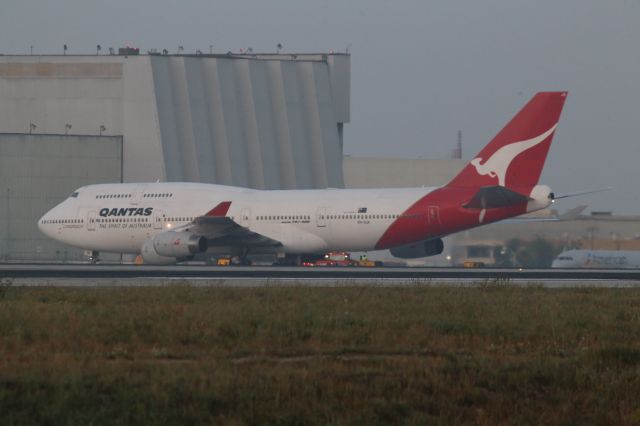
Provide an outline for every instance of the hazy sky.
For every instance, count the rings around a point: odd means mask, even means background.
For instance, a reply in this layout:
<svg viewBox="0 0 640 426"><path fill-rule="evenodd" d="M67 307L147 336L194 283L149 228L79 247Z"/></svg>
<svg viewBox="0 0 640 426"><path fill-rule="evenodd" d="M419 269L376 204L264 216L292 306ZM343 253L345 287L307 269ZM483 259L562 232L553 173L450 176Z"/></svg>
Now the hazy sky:
<svg viewBox="0 0 640 426"><path fill-rule="evenodd" d="M131 44L145 51L154 47L175 52L180 44L187 52L208 51L211 44L215 53L252 47L255 52L274 51L277 43L283 43L285 52L350 51L352 55L351 123L345 127L345 153L353 155L447 158L455 145L457 129L463 130L463 157L472 158L535 92L543 90L568 90L570 94L541 180L559 193L614 186L615 191L572 199L557 206L562 210L584 202L594 210L613 210L621 215L640 212L640 0L444 0L440 1L330 0L217 1L119 0L103 1L87 0L3 0L0 15L0 53L28 53L31 44L35 53L61 53L66 42L70 53L93 53L98 43L105 48Z"/></svg>

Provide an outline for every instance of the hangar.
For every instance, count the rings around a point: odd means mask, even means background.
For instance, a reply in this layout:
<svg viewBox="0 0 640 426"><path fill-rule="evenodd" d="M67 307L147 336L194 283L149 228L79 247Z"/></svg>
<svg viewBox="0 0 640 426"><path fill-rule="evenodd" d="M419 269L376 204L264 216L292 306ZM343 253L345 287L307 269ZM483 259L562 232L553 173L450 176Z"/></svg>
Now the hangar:
<svg viewBox="0 0 640 426"><path fill-rule="evenodd" d="M346 54L304 54L140 55L127 53L120 55L82 55L0 56L0 176L3 186L0 196L0 260L81 260L82 251L44 241L34 224L42 214L79 186L97 182L186 181L224 184L264 189L293 189L343 187L342 154L344 125L350 121L350 56Z"/></svg>

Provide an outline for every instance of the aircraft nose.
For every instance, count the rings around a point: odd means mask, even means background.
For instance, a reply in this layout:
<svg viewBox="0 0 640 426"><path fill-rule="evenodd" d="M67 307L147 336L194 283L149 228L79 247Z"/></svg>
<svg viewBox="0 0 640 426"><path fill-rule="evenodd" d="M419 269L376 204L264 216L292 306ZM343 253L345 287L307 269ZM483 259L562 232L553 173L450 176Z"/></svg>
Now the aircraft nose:
<svg viewBox="0 0 640 426"><path fill-rule="evenodd" d="M48 219L49 213L50 212L47 212L39 219L37 224L39 231L48 236L50 235L50 233L47 225L46 224Z"/></svg>

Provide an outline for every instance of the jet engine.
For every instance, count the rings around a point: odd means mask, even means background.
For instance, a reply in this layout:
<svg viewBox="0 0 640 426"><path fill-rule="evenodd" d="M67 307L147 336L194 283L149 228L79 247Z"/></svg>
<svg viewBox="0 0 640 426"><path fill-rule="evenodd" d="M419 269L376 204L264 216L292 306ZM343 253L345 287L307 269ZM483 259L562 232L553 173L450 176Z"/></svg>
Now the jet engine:
<svg viewBox="0 0 640 426"><path fill-rule="evenodd" d="M164 232L154 236L145 242L141 249L141 255L146 264L172 264L190 257L197 253L201 253L206 251L208 247L208 243L205 237L185 232Z"/></svg>
<svg viewBox="0 0 640 426"><path fill-rule="evenodd" d="M406 259L421 258L423 257L434 256L442 253L444 246L442 239L439 238L431 240L423 241L403 246L392 248L390 250L391 254L395 257Z"/></svg>

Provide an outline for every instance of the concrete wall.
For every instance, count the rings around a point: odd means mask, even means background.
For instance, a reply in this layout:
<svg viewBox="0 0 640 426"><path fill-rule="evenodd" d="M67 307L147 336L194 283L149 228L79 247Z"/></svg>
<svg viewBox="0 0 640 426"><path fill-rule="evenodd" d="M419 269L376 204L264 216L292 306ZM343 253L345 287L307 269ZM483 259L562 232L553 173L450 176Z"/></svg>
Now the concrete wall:
<svg viewBox="0 0 640 426"><path fill-rule="evenodd" d="M105 126L108 134L122 134L123 130L121 107L123 91L123 61L117 57L5 56L0 56L0 133L30 133L30 123L36 124L35 133L56 134L64 134L66 123L73 126L67 131L72 134L99 134L101 124Z"/></svg>
<svg viewBox="0 0 640 426"><path fill-rule="evenodd" d="M433 160L429 159L403 159L345 156L343 160L345 188L406 187L439 186L447 183L467 164L468 160L454 159Z"/></svg>
<svg viewBox="0 0 640 426"><path fill-rule="evenodd" d="M9 134L0 134L0 261L27 260L82 260L84 251L57 243L41 234L37 228L37 221L45 212L66 198L77 188L83 185L102 182L121 182L122 150L122 137Z"/></svg>
<svg viewBox="0 0 640 426"><path fill-rule="evenodd" d="M216 58L152 56L151 63L157 106L160 135L167 181L181 180L227 184L264 189L293 188L320 188L343 185L341 161L342 153L337 120L335 114L328 63L322 61L270 60L241 57L222 57Z"/></svg>
<svg viewBox="0 0 640 426"><path fill-rule="evenodd" d="M128 182L161 180L218 183L259 188L318 188L343 186L342 163L342 128L349 120L350 56L320 54L286 55L111 56L0 56L0 133L28 133L31 123L35 124L34 133L99 134L104 125L103 135L122 135L124 142L124 180Z"/></svg>

